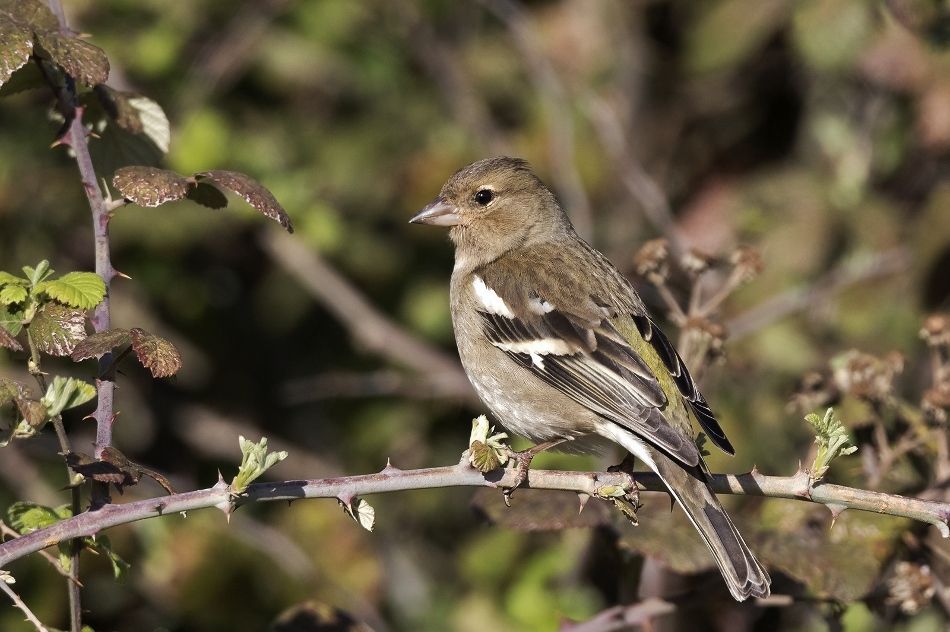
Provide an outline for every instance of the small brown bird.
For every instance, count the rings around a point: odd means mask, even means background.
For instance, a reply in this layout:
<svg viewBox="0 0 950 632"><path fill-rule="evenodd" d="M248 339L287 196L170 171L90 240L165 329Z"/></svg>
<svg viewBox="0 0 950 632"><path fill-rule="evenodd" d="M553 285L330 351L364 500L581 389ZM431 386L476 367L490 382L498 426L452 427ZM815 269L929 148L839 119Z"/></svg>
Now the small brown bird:
<svg viewBox="0 0 950 632"><path fill-rule="evenodd" d="M477 393L501 423L511 431L543 444L567 439L570 451L599 450L609 441L620 445L658 474L707 544L735 600L769 596L770 577L749 549L710 488L708 471L694 442L690 410L714 444L731 454L735 452L674 347L650 318L639 295L607 259L578 236L555 197L522 159L500 157L478 161L458 171L446 182L437 198L409 221L448 227L456 248L450 295L453 324L462 364Z"/></svg>

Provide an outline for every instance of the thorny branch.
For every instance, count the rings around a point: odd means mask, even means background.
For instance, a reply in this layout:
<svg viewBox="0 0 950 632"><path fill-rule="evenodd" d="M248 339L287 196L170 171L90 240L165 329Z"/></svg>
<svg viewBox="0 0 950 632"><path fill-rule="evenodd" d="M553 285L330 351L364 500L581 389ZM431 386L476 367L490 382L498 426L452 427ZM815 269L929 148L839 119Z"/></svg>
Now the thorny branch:
<svg viewBox="0 0 950 632"><path fill-rule="evenodd" d="M337 498L347 503L363 495L410 490L452 487L507 487L516 482L518 474L513 468L483 474L470 466L466 454L457 465L413 470L401 470L389 465L378 473L344 477L251 484L243 494L234 495L223 481L210 488L122 504L108 504L96 511L81 514L0 545L0 569L22 557L71 538L92 536L107 528L144 519L216 506L229 513L236 507L251 502L290 501L307 498ZM792 476L766 476L755 470L741 475L716 474L711 477L715 493L792 499L824 504L836 514L847 508L915 519L935 525L944 537L950 537L950 503L912 498L813 481L804 470ZM586 472L530 470L525 484L526 488L570 491L585 496L605 497L619 489L632 491L635 485L643 491L666 491L662 481L654 473Z"/></svg>
<svg viewBox="0 0 950 632"><path fill-rule="evenodd" d="M31 623L38 632L47 632L48 630L39 620L36 616L9 585L0 576L0 590L7 594L15 606L23 612L27 621Z"/></svg>

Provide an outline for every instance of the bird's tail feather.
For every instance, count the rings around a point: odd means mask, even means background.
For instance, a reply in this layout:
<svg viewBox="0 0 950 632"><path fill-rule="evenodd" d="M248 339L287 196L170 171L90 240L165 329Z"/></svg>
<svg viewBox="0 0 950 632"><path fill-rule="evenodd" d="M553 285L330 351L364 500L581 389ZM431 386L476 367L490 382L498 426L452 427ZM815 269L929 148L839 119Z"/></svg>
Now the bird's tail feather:
<svg viewBox="0 0 950 632"><path fill-rule="evenodd" d="M698 467L687 469L655 449L650 448L636 436L612 424L599 430L599 434L616 441L656 472L699 533L710 550L733 597L739 602L751 597L767 597L770 593L770 577L745 543L742 537L710 488L704 472Z"/></svg>
<svg viewBox="0 0 950 632"><path fill-rule="evenodd" d="M713 556L726 582L730 592L737 601L742 601L749 597L767 597L770 593L770 577L746 544L738 530L721 505L705 479L705 475L698 468L693 472L689 472L662 455L656 454L653 468L668 487L672 496L683 509L690 521L700 534Z"/></svg>

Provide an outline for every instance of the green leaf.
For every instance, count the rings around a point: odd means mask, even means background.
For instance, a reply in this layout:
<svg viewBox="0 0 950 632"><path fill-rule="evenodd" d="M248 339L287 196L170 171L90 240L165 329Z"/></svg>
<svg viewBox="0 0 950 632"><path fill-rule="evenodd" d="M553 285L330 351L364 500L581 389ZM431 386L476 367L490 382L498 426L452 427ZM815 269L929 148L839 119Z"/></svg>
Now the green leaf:
<svg viewBox="0 0 950 632"><path fill-rule="evenodd" d="M113 186L126 198L140 206L147 207L155 207L168 202L182 199L187 195L193 183L175 172L148 166L130 166L119 169L113 177Z"/></svg>
<svg viewBox="0 0 950 632"><path fill-rule="evenodd" d="M59 29L59 22L46 3L39 0L0 0L0 14L4 14L13 21L18 23L32 30L38 30L42 31Z"/></svg>
<svg viewBox="0 0 950 632"><path fill-rule="evenodd" d="M24 314L23 310L17 310L11 311L6 307L0 305L0 327L12 336L18 335L22 329Z"/></svg>
<svg viewBox="0 0 950 632"><path fill-rule="evenodd" d="M33 40L31 31L0 14L0 85L5 84L17 70L24 66L28 61L33 49Z"/></svg>
<svg viewBox="0 0 950 632"><path fill-rule="evenodd" d="M242 462L237 473L231 483L230 488L231 494L239 494L245 491L248 485L264 473L268 469L285 459L289 454L285 451L267 453L267 437L262 437L258 444L248 440L239 435L239 445L242 452Z"/></svg>
<svg viewBox="0 0 950 632"><path fill-rule="evenodd" d="M37 53L48 58L59 66L79 83L90 87L104 83L108 79L110 67L108 58L103 50L96 46L79 38L65 35L58 32L36 32L36 43L43 49Z"/></svg>
<svg viewBox="0 0 950 632"><path fill-rule="evenodd" d="M24 266L22 269L31 284L35 286L48 278L55 271L50 268L49 260L41 260L35 268L28 266Z"/></svg>
<svg viewBox="0 0 950 632"><path fill-rule="evenodd" d="M93 308L103 300L106 290L104 282L97 274L90 272L70 272L57 279L44 282L37 289L55 300L68 306L84 310Z"/></svg>
<svg viewBox="0 0 950 632"><path fill-rule="evenodd" d="M20 285L6 285L0 289L0 304L4 305L8 305L21 302L27 298L28 294L27 288Z"/></svg>
<svg viewBox="0 0 950 632"><path fill-rule="evenodd" d="M55 376L48 386L46 393L40 401L47 408L47 414L51 417L61 414L62 411L79 406L93 399L96 395L96 390L94 386L86 382L71 377Z"/></svg>
<svg viewBox="0 0 950 632"><path fill-rule="evenodd" d="M216 170L195 174L198 179L206 179L241 196L250 205L266 216L276 221L289 232L293 233L293 227L289 216L269 190L252 178L242 173L222 170Z"/></svg>
<svg viewBox="0 0 950 632"><path fill-rule="evenodd" d="M178 372L182 363L180 354L173 344L165 339L138 328L132 328L130 333L132 348L142 365L149 369L153 376L157 378L168 377Z"/></svg>
<svg viewBox="0 0 950 632"><path fill-rule="evenodd" d="M27 393L26 389L20 384L12 380L4 378L0 378L0 407L1 407L8 403L12 402L21 397L25 397Z"/></svg>
<svg viewBox="0 0 950 632"><path fill-rule="evenodd" d="M85 312L72 309L58 303L47 303L35 315L29 327L29 336L41 351L49 355L58 356L65 356L70 354L77 343L86 337L85 320Z"/></svg>
<svg viewBox="0 0 950 632"><path fill-rule="evenodd" d="M817 455L810 471L811 478L815 481L819 480L823 477L833 460L839 456L852 454L857 450L857 446L851 445L850 436L847 430L835 416L833 408L828 408L823 418L814 413L808 415L804 418L812 427L816 435L815 442L819 446Z"/></svg>
<svg viewBox="0 0 950 632"><path fill-rule="evenodd" d="M60 521L61 517L53 508L26 501L17 501L7 508L7 523L21 535L47 527Z"/></svg>
<svg viewBox="0 0 950 632"><path fill-rule="evenodd" d="M9 285L20 285L25 286L29 285L29 280L21 277L19 277L5 271L0 271L0 286Z"/></svg>
<svg viewBox="0 0 950 632"><path fill-rule="evenodd" d="M71 358L75 361L80 361L94 357L100 357L105 354L110 352L117 347L126 345L131 342L130 331L127 329L113 329L105 331L93 333L75 345L71 354Z"/></svg>

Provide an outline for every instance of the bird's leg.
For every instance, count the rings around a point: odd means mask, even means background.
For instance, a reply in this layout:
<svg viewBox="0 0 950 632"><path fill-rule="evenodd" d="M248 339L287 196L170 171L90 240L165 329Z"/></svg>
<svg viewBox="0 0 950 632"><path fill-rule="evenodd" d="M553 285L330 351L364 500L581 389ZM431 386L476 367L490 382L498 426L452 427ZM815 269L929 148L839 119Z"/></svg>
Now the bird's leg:
<svg viewBox="0 0 950 632"><path fill-rule="evenodd" d="M607 468L607 472L621 472L629 474L632 477L634 473L635 462L635 458L632 454L627 453L623 460L619 464L611 466ZM639 488L634 481L633 489L627 495L634 508L634 515L641 506L639 500Z"/></svg>
<svg viewBox="0 0 950 632"><path fill-rule="evenodd" d="M560 438L541 443L522 451L513 451L509 449L508 454L509 458L515 462L516 479L513 485L504 489L504 499L507 506L510 506L510 498L514 490L519 487L526 481L530 465L533 459L537 454L557 446L569 440L568 438Z"/></svg>

